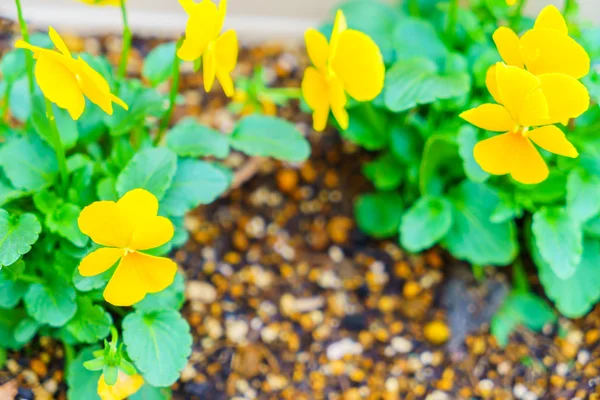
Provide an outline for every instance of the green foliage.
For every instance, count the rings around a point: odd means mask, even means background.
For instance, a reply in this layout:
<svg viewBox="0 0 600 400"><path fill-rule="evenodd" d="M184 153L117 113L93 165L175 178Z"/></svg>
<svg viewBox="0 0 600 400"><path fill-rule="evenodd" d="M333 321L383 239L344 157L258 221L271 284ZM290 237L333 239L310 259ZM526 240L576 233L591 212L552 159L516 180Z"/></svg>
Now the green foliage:
<svg viewBox="0 0 600 400"><path fill-rule="evenodd" d="M31 250L31 246L37 241L41 230L41 226L37 218L34 214L27 213L19 216L11 216L7 211L0 209L0 267L10 265L17 261L21 256L27 253Z"/></svg>
<svg viewBox="0 0 600 400"><path fill-rule="evenodd" d="M397 234L403 210L403 204L402 197L396 193L388 192L380 192L360 196L355 205L357 222L365 232L375 237L380 238L389 237Z"/></svg>

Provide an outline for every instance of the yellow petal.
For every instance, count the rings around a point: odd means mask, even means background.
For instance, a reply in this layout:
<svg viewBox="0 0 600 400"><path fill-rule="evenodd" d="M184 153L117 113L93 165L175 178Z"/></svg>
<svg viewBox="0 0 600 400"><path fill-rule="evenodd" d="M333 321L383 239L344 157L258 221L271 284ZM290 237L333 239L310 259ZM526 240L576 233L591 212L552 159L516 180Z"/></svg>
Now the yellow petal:
<svg viewBox="0 0 600 400"><path fill-rule="evenodd" d="M590 97L587 88L576 79L567 75L561 74L543 74L539 76L541 84L540 88L543 92L547 100L549 109L550 119L545 124L553 124L563 122L572 118L576 118L588 110L590 103Z"/></svg>
<svg viewBox="0 0 600 400"><path fill-rule="evenodd" d="M496 77L498 85L498 91L503 101L504 105L514 120L517 121L519 113L527 96L540 86L540 80L532 74L525 70L514 66L508 66L503 63L496 63Z"/></svg>
<svg viewBox="0 0 600 400"><path fill-rule="evenodd" d="M66 45L60 36L53 27L49 27L49 36L51 40L59 51L64 55L71 58L71 54Z"/></svg>
<svg viewBox="0 0 600 400"><path fill-rule="evenodd" d="M203 75L204 87L206 92L210 92L214 83L216 75L216 67L215 52L213 48L208 48L206 52L203 55L202 61L203 63Z"/></svg>
<svg viewBox="0 0 600 400"><path fill-rule="evenodd" d="M562 33L566 35L568 34L568 28L565 20L559 10L553 5L549 5L544 8L540 13L537 18L533 29L552 29Z"/></svg>
<svg viewBox="0 0 600 400"><path fill-rule="evenodd" d="M500 27L493 33L493 39L504 62L508 65L523 68L523 60L520 53L519 38L516 33L509 28L505 27Z"/></svg>
<svg viewBox="0 0 600 400"><path fill-rule="evenodd" d="M99 106L103 111L109 115L113 114L112 99L113 99L108 82L104 78L103 76L86 63L83 59L79 58L77 62L79 69L79 78L78 82L83 93L91 102Z"/></svg>
<svg viewBox="0 0 600 400"><path fill-rule="evenodd" d="M151 193L146 190L137 188L128 192L116 202L120 214L132 228L131 233L137 231L139 226L143 226L149 220L157 216L159 206L157 198Z"/></svg>
<svg viewBox="0 0 600 400"><path fill-rule="evenodd" d="M333 57L338 45L339 39L341 34L348 28L345 16L341 9L337 11L331 36L330 41L330 57Z"/></svg>
<svg viewBox="0 0 600 400"><path fill-rule="evenodd" d="M514 147L512 156L513 158L511 173L512 178L521 183L526 184L536 184L542 182L548 177L549 173L548 167L539 152L528 139L519 134L513 134L518 138Z"/></svg>
<svg viewBox="0 0 600 400"><path fill-rule="evenodd" d="M219 23L218 19L219 17L217 7L209 0L203 0L193 8L186 25L186 36L184 42L177 53L179 58L186 61L192 61L200 57L206 50L210 43L216 39L218 33L216 33Z"/></svg>
<svg viewBox="0 0 600 400"><path fill-rule="evenodd" d="M193 61L201 57L203 52L204 52L205 48L201 47L202 45L197 42L190 39L186 38L180 47L177 51L177 57L184 61Z"/></svg>
<svg viewBox="0 0 600 400"><path fill-rule="evenodd" d="M79 119L85 107L85 100L74 74L61 63L55 61L55 59L43 53L37 60L35 68L35 76L42 92L46 98L61 108L66 109L74 120Z"/></svg>
<svg viewBox="0 0 600 400"><path fill-rule="evenodd" d="M103 373L99 379L97 392L101 399L102 400L123 400L137 392L144 384L144 380L140 375L136 374L130 376L119 370L117 381L114 386L108 386L105 381Z"/></svg>
<svg viewBox="0 0 600 400"><path fill-rule="evenodd" d="M546 125L550 117L549 109L547 100L540 87L529 94L525 99L518 113L517 122L523 127Z"/></svg>
<svg viewBox="0 0 600 400"><path fill-rule="evenodd" d="M579 79L587 75L590 69L590 59L583 47L570 37L556 30L550 29L534 29L525 33L521 39L521 50L527 69L536 75L551 73L563 73Z"/></svg>
<svg viewBox="0 0 600 400"><path fill-rule="evenodd" d="M499 93L498 88L496 76L496 65L491 65L486 74L486 86L489 92L495 101L499 104L504 104Z"/></svg>
<svg viewBox="0 0 600 400"><path fill-rule="evenodd" d="M305 39L307 50L308 55L313 65L318 69L324 71L326 70L326 66L329 56L329 45L326 38L323 34L316 30L311 28L305 32Z"/></svg>
<svg viewBox="0 0 600 400"><path fill-rule="evenodd" d="M537 145L545 150L558 155L574 158L578 157L579 154L575 147L571 144L560 129L553 125L549 125L530 131L527 136Z"/></svg>
<svg viewBox="0 0 600 400"><path fill-rule="evenodd" d="M117 248L101 248L94 251L83 258L78 268L81 275L86 277L98 275L110 269L124 254L124 250Z"/></svg>
<svg viewBox="0 0 600 400"><path fill-rule="evenodd" d="M111 97L111 101L117 104L121 107L126 110L130 110L128 106L123 100L116 96L112 94L111 93L110 99Z"/></svg>
<svg viewBox="0 0 600 400"><path fill-rule="evenodd" d="M223 28L227 10L227 0L221 0L219 4L217 18L217 22L218 20L215 30L215 35L219 35Z"/></svg>
<svg viewBox="0 0 600 400"><path fill-rule="evenodd" d="M342 130L347 130L349 125L349 116L345 108L347 103L347 99L342 81L336 77L334 78L330 78L328 83L329 87L329 93L330 99L331 109Z"/></svg>
<svg viewBox="0 0 600 400"><path fill-rule="evenodd" d="M503 106L495 104L484 104L476 108L463 112L460 116L461 118L474 125L485 130L496 132L503 132L510 131L516 124L511 117L507 110Z"/></svg>
<svg viewBox="0 0 600 400"><path fill-rule="evenodd" d="M98 201L84 208L80 214L78 220L78 225L82 233L90 237L96 243L105 246L123 248L127 248L133 232L133 227L129 220L119 208L115 202L109 201Z"/></svg>
<svg viewBox="0 0 600 400"><path fill-rule="evenodd" d="M359 101L368 101L372 100L379 95L383 88L385 73L385 67L379 47L370 37L363 33L355 30L346 30L339 35L337 48L335 54L331 60L331 67L337 76L342 80L344 89L350 96Z"/></svg>
<svg viewBox="0 0 600 400"><path fill-rule="evenodd" d="M236 31L229 30L218 38L215 44L216 75L225 93L228 97L232 97L235 91L233 82L230 75L234 70L237 63L239 47Z"/></svg>
<svg viewBox="0 0 600 400"><path fill-rule="evenodd" d="M316 131L321 131L325 129L330 108L329 99L329 90L326 78L314 67L308 67L305 71L304 77L302 83L302 91L303 97L310 108L314 111L313 116L313 126Z"/></svg>
<svg viewBox="0 0 600 400"><path fill-rule="evenodd" d="M167 218L159 216L155 216L147 219L137 225L132 236L129 248L133 250L149 250L160 246L171 240L174 234L174 228L172 222Z"/></svg>
<svg viewBox="0 0 600 400"><path fill-rule="evenodd" d="M176 265L172 260L162 257L156 257L137 252L133 252L128 254L122 258L116 270L104 291L104 299L111 304L118 306L130 306L140 301L149 293L155 293L163 290L173 282L177 269Z"/></svg>
<svg viewBox="0 0 600 400"><path fill-rule="evenodd" d="M503 175L508 174L511 170L511 162L513 154L512 149L515 135L512 133L505 133L482 141L476 144L474 148L474 158L483 170L491 174L498 175Z"/></svg>

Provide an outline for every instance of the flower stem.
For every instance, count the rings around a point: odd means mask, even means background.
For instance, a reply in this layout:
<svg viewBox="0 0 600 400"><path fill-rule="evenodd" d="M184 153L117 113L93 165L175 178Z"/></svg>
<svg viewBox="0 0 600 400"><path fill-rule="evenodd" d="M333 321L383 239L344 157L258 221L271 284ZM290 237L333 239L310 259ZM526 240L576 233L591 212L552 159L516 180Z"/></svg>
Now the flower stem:
<svg viewBox="0 0 600 400"><path fill-rule="evenodd" d="M521 293L526 293L530 291L530 285L525 271L521 259L516 259L512 267L513 283L514 290Z"/></svg>
<svg viewBox="0 0 600 400"><path fill-rule="evenodd" d="M483 267L479 265L474 265L473 263L472 268L472 272L474 276L477 281L481 281L485 279L485 272Z"/></svg>
<svg viewBox="0 0 600 400"><path fill-rule="evenodd" d="M34 87L33 62L32 54L27 50L25 57L26 65L29 87L30 94L33 96L35 88ZM27 24L24 19L23 14L22 8L20 0L15 0L21 32L22 37L25 42L29 42L29 34Z"/></svg>
<svg viewBox="0 0 600 400"><path fill-rule="evenodd" d="M268 97L273 96L279 97L278 96L284 97L289 100L300 99L302 98L302 92L300 88L266 88L260 93Z"/></svg>
<svg viewBox="0 0 600 400"><path fill-rule="evenodd" d="M446 28L446 39L448 44L452 46L454 42L455 36L456 26L458 14L458 0L450 0L449 6L448 17L448 22Z"/></svg>
<svg viewBox="0 0 600 400"><path fill-rule="evenodd" d="M414 17L419 17L420 15L419 3L418 0L408 0L408 6L409 14Z"/></svg>
<svg viewBox="0 0 600 400"><path fill-rule="evenodd" d="M63 188L63 192L65 195L68 187L68 172L66 160L66 154L64 146L61 139L60 134L57 127L52 105L52 103L47 99L45 99L46 103L46 112L48 121L49 121L53 137L52 139L53 143L53 146L57 156L58 164Z"/></svg>
<svg viewBox="0 0 600 400"><path fill-rule="evenodd" d="M68 366L75 358L75 352L73 346L69 344L66 341L62 341L65 354L65 361L64 370L66 371L68 367Z"/></svg>
<svg viewBox="0 0 600 400"><path fill-rule="evenodd" d="M521 21L524 8L526 4L527 0L518 0L517 6L511 20L511 26L514 31L518 33L520 29L519 29Z"/></svg>
<svg viewBox="0 0 600 400"><path fill-rule="evenodd" d="M128 20L127 9L125 3L126 0L121 0L121 10L123 21L123 41L122 50L119 68L118 73L118 77L120 81L124 79L126 75L127 71L127 67L129 56L130 51L132 43L132 35L131 30L129 26Z"/></svg>
<svg viewBox="0 0 600 400"><path fill-rule="evenodd" d="M171 86L169 98L169 107L167 111L163 117L158 131L154 142L155 146L160 144L169 125L173 115L176 103L176 100L179 88L180 76L180 65L178 57L177 52L183 42L181 38L177 43L174 56L174 60L173 65L171 76Z"/></svg>
<svg viewBox="0 0 600 400"><path fill-rule="evenodd" d="M30 275L20 274L17 279L24 282L31 283L44 283L45 281L41 278L36 276Z"/></svg>

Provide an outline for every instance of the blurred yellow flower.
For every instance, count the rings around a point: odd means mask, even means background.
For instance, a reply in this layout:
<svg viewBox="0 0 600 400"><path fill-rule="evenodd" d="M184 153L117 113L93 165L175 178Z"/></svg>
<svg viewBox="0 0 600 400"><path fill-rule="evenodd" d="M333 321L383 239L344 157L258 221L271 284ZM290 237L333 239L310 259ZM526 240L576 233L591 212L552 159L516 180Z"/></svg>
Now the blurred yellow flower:
<svg viewBox="0 0 600 400"><path fill-rule="evenodd" d="M515 5L517 0L506 0L506 4L509 6L513 6Z"/></svg>
<svg viewBox="0 0 600 400"><path fill-rule="evenodd" d="M309 29L305 35L307 50L313 65L306 69L302 85L303 96L307 103L313 111L313 124L315 130L320 131L325 130L330 109L343 130L348 129L349 119L346 109L347 100L346 93L358 101L369 101L374 99L383 89L385 70L383 59L379 47L369 36L361 32L348 28L343 12L339 10L337 14L329 44L326 37L315 29Z"/></svg>
<svg viewBox="0 0 600 400"><path fill-rule="evenodd" d="M113 386L108 386L104 379L104 374L102 374L98 381L98 387L97 392L101 399L102 400L123 400L137 392L144 384L144 380L140 375L136 374L130 376L119 370L117 381Z"/></svg>
<svg viewBox="0 0 600 400"><path fill-rule="evenodd" d="M28 44L21 39L16 42L15 47L27 49L33 52L36 60L35 73L36 80L44 96L59 107L67 110L73 119L77 120L83 112L85 107L85 96L109 115L113 113L113 102L127 110L128 106L120 99L110 92L110 88L106 80L80 57L73 58L65 43L56 31L50 26L49 35L56 48L60 51L50 50Z"/></svg>
<svg viewBox="0 0 600 400"><path fill-rule="evenodd" d="M255 113L261 113L265 115L274 116L277 114L277 105L270 99L266 96L259 94L254 102L245 90L236 89L232 100L232 104L238 106L240 110L240 114L243 116Z"/></svg>
<svg viewBox="0 0 600 400"><path fill-rule="evenodd" d="M227 0L221 0L218 9L212 1L206 0L196 3L192 0L178 0L189 17L186 27L185 39L178 50L177 55L183 61L194 61L202 57L204 84L206 92L211 90L216 77L220 83L226 95L231 98L234 94L234 86L231 76L237 62L238 54L238 42L236 32L230 29L221 35L227 7Z"/></svg>
<svg viewBox="0 0 600 400"><path fill-rule="evenodd" d="M548 167L533 143L545 150L555 154L573 158L578 156L577 150L566 138L563 132L553 124L559 122L565 113L575 116L582 114L589 107L589 98L584 88L572 89L577 95L572 98L547 99L545 93L559 93L555 90L543 90L548 87L557 88L567 84L562 74L545 74L537 76L523 69L498 62L495 69L497 86L494 98L500 104L484 104L474 109L462 113L460 117L480 128L495 132L507 132L478 143L474 149L474 157L483 170L491 174L498 175L510 174L516 181L526 184L535 184L547 179L549 172ZM567 110L553 110L558 106Z"/></svg>
<svg viewBox="0 0 600 400"><path fill-rule="evenodd" d="M158 201L154 195L144 189L134 189L125 194L119 201L98 201L84 208L77 219L80 230L98 244L106 247L95 250L84 258L79 265L79 271L82 276L95 276L106 271L119 261L118 265L104 292L104 299L115 306L130 306L142 300L147 293L161 292L173 282L177 268L176 264L168 258L151 256L140 252L161 246L173 238L174 228L169 219L158 216Z"/></svg>
<svg viewBox="0 0 600 400"><path fill-rule="evenodd" d="M566 102L560 100L564 98L569 100L577 95L590 96L582 93L584 88L577 80L588 74L590 69L590 58L582 46L568 36L568 30L566 22L558 9L554 6L547 6L541 12L536 20L534 27L519 38L515 32L506 27L499 27L492 37L504 62L508 65L526 69L534 75L561 74L560 85L544 85L542 89L547 98L549 105L554 116L558 117L560 112L559 120L564 124L577 115L568 113L569 109L560 107ZM496 72L493 65L488 72L486 80L487 86L493 96L497 96ZM561 103L554 104L555 100Z"/></svg>
<svg viewBox="0 0 600 400"><path fill-rule="evenodd" d="M124 3L128 0L78 0L86 4L92 5L107 6L120 6L122 1Z"/></svg>

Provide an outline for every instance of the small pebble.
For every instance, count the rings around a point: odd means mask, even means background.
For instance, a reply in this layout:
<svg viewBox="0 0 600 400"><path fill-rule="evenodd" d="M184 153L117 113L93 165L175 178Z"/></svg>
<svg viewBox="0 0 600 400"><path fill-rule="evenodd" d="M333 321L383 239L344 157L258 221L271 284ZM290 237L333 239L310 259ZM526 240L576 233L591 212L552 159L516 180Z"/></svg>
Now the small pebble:
<svg viewBox="0 0 600 400"><path fill-rule="evenodd" d="M402 337L394 337L391 341L391 345L395 351L401 354L405 354L411 352L413 348L413 344L408 340Z"/></svg>
<svg viewBox="0 0 600 400"><path fill-rule="evenodd" d="M346 338L331 344L327 348L326 352L328 360L338 360L347 355L359 355L363 353L363 347L360 343L356 342L349 338Z"/></svg>
<svg viewBox="0 0 600 400"><path fill-rule="evenodd" d="M217 296L217 291L214 286L206 282L198 281L188 281L186 284L186 297L193 301L198 301L204 304L208 304L212 303L216 300Z"/></svg>

